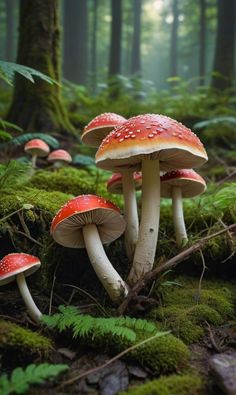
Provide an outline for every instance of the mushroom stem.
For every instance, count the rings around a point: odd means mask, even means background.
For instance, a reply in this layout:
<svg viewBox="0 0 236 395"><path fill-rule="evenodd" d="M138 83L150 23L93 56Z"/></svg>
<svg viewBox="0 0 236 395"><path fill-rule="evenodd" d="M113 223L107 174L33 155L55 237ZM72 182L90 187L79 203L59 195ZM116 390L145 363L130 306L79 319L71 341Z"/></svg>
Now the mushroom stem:
<svg viewBox="0 0 236 395"><path fill-rule="evenodd" d="M31 295L26 282L25 277L23 273L21 273L16 276L16 280L18 285L19 290L26 306L28 310L30 316L34 321L38 323L39 322L42 315L42 314L36 305Z"/></svg>
<svg viewBox="0 0 236 395"><path fill-rule="evenodd" d="M125 207L125 212L124 216L127 224L125 232L125 247L126 253L129 259L132 260L134 255L135 247L138 241L139 223L136 198L134 181L133 176L133 171L128 170L122 173L122 179L123 191Z"/></svg>
<svg viewBox="0 0 236 395"><path fill-rule="evenodd" d="M33 155L32 156L32 168L35 169L36 167L37 155L35 154Z"/></svg>
<svg viewBox="0 0 236 395"><path fill-rule="evenodd" d="M182 192L181 187L173 186L172 189L172 203L173 217L175 232L176 240L178 247L185 245L188 240L185 224L184 217L183 209Z"/></svg>
<svg viewBox="0 0 236 395"><path fill-rule="evenodd" d="M114 303L119 303L126 296L128 292L128 288L126 284L117 272L113 267L111 263L107 257L102 244L100 238L97 228L95 224L91 224L83 226L83 232L84 240L88 255L91 263L99 279L103 285L110 297Z"/></svg>
<svg viewBox="0 0 236 395"><path fill-rule="evenodd" d="M134 258L131 270L128 276L128 283L132 285L146 273L152 269L154 262L156 247L158 236L160 209L160 180L159 161L157 160L144 159L142 162L142 208L140 226L138 242L137 243Z"/></svg>

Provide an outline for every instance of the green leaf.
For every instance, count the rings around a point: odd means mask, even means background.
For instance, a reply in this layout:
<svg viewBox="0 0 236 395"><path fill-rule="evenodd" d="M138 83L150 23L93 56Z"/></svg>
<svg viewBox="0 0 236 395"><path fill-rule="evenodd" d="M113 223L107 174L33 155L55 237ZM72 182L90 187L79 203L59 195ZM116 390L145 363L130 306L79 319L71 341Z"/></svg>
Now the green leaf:
<svg viewBox="0 0 236 395"><path fill-rule="evenodd" d="M42 73L41 72L27 66L22 65L10 62L0 61L0 78L2 79L10 85L14 84L13 83L14 78L15 74L16 73L20 74L33 83L35 82L35 77L47 82L48 83L53 84L53 83L57 84L59 83L50 77Z"/></svg>
<svg viewBox="0 0 236 395"><path fill-rule="evenodd" d="M68 369L68 366L61 364L57 365L53 365L45 363L38 365L32 364L28 365L24 371L21 367L14 369L9 379L4 373L0 378L0 391L1 395L8 395L13 393L20 394L24 394L28 390L30 385L35 384L42 384L47 380L54 377Z"/></svg>
<svg viewBox="0 0 236 395"><path fill-rule="evenodd" d="M0 117L0 122L1 126L5 129L6 128L11 128L20 132L24 131L23 130L23 129L13 123L10 122L2 119Z"/></svg>
<svg viewBox="0 0 236 395"><path fill-rule="evenodd" d="M202 129L211 126L220 125L218 124L226 123L234 125L236 125L236 117L226 116L220 116L222 117L217 117L199 122L195 124L194 125L193 129Z"/></svg>

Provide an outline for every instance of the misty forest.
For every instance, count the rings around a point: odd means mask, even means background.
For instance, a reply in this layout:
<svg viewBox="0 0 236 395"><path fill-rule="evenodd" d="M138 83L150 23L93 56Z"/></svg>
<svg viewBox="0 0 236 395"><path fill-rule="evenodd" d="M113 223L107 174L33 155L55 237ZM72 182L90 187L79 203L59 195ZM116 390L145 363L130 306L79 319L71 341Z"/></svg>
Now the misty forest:
<svg viewBox="0 0 236 395"><path fill-rule="evenodd" d="M0 394L63 395L236 395L236 156L236 0L0 0Z"/></svg>

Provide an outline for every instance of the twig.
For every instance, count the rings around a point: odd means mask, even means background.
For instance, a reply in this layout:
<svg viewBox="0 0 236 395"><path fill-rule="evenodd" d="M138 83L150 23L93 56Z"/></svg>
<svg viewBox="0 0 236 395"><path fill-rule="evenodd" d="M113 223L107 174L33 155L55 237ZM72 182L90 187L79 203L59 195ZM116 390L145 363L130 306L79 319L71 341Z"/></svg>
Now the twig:
<svg viewBox="0 0 236 395"><path fill-rule="evenodd" d="M202 251L201 247L199 251L201 256L203 268L202 267L202 271L199 281L199 283L197 297L197 303L199 303L201 292L202 283L203 277L205 273L205 271L207 267L205 263L204 255L203 255Z"/></svg>
<svg viewBox="0 0 236 395"><path fill-rule="evenodd" d="M11 213L0 219L0 222L2 222L6 220L15 214L16 214L22 211L23 210L25 209L22 207L21 208L16 210Z"/></svg>
<svg viewBox="0 0 236 395"><path fill-rule="evenodd" d="M29 235L24 232L18 230L14 230L14 232L20 234L24 236L33 242L41 247L44 247L44 245L35 239L30 235Z"/></svg>
<svg viewBox="0 0 236 395"><path fill-rule="evenodd" d="M50 294L49 309L48 315L50 316L51 315L52 305L53 294L54 288L56 277L56 273L58 266L58 262L57 264L53 274L53 278L51 290Z"/></svg>
<svg viewBox="0 0 236 395"><path fill-rule="evenodd" d="M165 331L167 332L160 332L155 335L144 340L126 349L109 360L103 364L94 368L88 370L83 373L80 374L75 376L56 387L56 390L58 390L65 387L66 386L70 385L84 377L85 377L90 374L94 373L106 367L118 359L119 359L131 351L155 339L155 338L163 336L170 333L170 331Z"/></svg>
<svg viewBox="0 0 236 395"><path fill-rule="evenodd" d="M153 270L149 272L135 284L128 294L125 300L121 304L118 309L118 314L123 315L129 304L132 299L134 299L143 288L146 287L149 282L154 280L161 273L174 267L179 263L187 259L191 255L200 249L210 240L226 232L236 230L236 222L226 228L219 231L203 238L199 241L188 248L180 252L179 254L158 266Z"/></svg>
<svg viewBox="0 0 236 395"><path fill-rule="evenodd" d="M210 339L213 346L216 352L217 351L219 354L222 350L223 349L219 346L217 344L214 337L213 333L211 329L211 327L207 321L206 322L209 334Z"/></svg>

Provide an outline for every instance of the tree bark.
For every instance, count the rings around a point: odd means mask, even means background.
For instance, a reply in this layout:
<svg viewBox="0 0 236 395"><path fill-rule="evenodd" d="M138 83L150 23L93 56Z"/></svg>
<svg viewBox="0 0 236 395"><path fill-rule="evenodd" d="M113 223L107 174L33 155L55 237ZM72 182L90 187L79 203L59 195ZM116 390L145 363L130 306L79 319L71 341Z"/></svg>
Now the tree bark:
<svg viewBox="0 0 236 395"><path fill-rule="evenodd" d="M17 63L26 65L42 72L60 82L60 34L58 10L58 0L20 0L20 19ZM55 84L52 85L40 80L33 84L21 76L16 76L14 89L13 100L8 115L8 119L22 127L24 130L37 131L68 131L74 129L68 120L65 108L62 102L60 86Z"/></svg>
<svg viewBox="0 0 236 395"><path fill-rule="evenodd" d="M87 45L88 39L88 19L87 0L64 0L64 45L63 68L63 76L74 83L86 85L87 79L88 53Z"/></svg>
<svg viewBox="0 0 236 395"><path fill-rule="evenodd" d="M111 34L110 53L109 72L109 76L113 76L119 74L121 70L121 46L122 24L122 0L111 0L112 12Z"/></svg>
<svg viewBox="0 0 236 395"><path fill-rule="evenodd" d="M141 62L140 53L141 33L141 12L142 0L133 0L133 4L134 24L132 49L131 62L131 75L136 74L140 76L141 74Z"/></svg>
<svg viewBox="0 0 236 395"><path fill-rule="evenodd" d="M13 61L14 53L14 19L13 14L14 4L14 0L5 0L6 18L6 30L5 53L5 57L6 61Z"/></svg>
<svg viewBox="0 0 236 395"><path fill-rule="evenodd" d="M199 75L200 79L199 81L199 85L204 85L205 81L205 60L206 40L206 0L200 0L200 17L199 24L200 22L199 41Z"/></svg>
<svg viewBox="0 0 236 395"><path fill-rule="evenodd" d="M96 82L97 62L97 41L96 39L97 35L98 15L98 0L94 0L93 5L93 18L92 33L91 52L91 64L92 82L91 84L92 92L96 93Z"/></svg>
<svg viewBox="0 0 236 395"><path fill-rule="evenodd" d="M171 36L170 55L170 77L174 77L178 75L178 64L177 60L178 50L178 31L179 23L178 16L179 18L178 0L173 0L172 7L173 20L171 32Z"/></svg>
<svg viewBox="0 0 236 395"><path fill-rule="evenodd" d="M235 0L218 0L218 20L215 51L213 72L215 73L213 76L211 86L216 89L223 90L232 87L233 83L235 70L234 57L235 40L236 10L236 4Z"/></svg>

